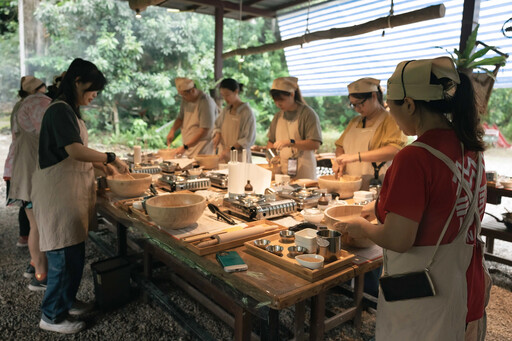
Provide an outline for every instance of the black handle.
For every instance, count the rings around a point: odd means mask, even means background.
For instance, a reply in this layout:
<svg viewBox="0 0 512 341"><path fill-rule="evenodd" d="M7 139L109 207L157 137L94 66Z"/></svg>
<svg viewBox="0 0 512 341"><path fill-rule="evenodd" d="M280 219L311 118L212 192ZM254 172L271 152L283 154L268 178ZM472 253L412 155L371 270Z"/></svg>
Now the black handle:
<svg viewBox="0 0 512 341"><path fill-rule="evenodd" d="M232 219L229 216L223 212L215 205L211 203L209 203L208 206L211 212L217 215L217 219L219 219L219 218L231 225L235 225L237 223Z"/></svg>

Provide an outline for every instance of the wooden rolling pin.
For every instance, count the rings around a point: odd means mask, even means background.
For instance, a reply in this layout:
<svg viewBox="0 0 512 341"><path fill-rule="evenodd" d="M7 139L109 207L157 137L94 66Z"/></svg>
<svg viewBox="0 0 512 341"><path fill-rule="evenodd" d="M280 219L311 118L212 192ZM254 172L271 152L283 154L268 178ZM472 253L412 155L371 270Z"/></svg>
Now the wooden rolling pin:
<svg viewBox="0 0 512 341"><path fill-rule="evenodd" d="M266 225L257 226L244 229L237 231L229 232L221 234L216 234L212 236L215 239L208 240L197 244L196 246L200 248L217 244L224 243L249 237L267 232L275 229L279 227L275 225L268 225L264 224Z"/></svg>

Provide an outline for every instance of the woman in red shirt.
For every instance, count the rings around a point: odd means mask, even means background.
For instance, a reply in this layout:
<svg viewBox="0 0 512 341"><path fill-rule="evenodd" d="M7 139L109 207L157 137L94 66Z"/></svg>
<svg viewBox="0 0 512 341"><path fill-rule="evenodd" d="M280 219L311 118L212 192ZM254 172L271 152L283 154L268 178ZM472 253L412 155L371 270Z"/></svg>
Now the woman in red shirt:
<svg viewBox="0 0 512 341"><path fill-rule="evenodd" d="M377 314L376 340L483 340L485 336L484 309L490 281L483 260L483 244L480 238L480 223L485 209L486 181L483 166L483 131L480 126L471 82L466 75L458 72L450 58L443 57L429 60L406 61L399 64L388 82L388 103L391 113L405 134L411 136L417 135L418 139L397 154L386 175L375 211L380 224L373 225L363 218L354 219L343 230L354 238L369 238L384 248L384 274L382 278Z"/></svg>

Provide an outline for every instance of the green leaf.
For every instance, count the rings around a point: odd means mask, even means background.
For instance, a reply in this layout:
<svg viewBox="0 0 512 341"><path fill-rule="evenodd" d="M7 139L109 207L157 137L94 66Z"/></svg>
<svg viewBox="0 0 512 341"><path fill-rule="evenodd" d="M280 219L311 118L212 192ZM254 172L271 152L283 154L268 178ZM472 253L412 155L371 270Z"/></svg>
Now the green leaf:
<svg viewBox="0 0 512 341"><path fill-rule="evenodd" d="M477 51L472 55L470 57L468 60L468 63L470 63L474 61L475 59L483 57L492 47L488 47L490 46L486 47Z"/></svg>
<svg viewBox="0 0 512 341"><path fill-rule="evenodd" d="M497 65L501 65L501 66L505 65L506 59L505 57L501 56L495 56L497 57L486 58L469 64L467 68L473 68L477 66L488 65L488 66Z"/></svg>
<svg viewBox="0 0 512 341"><path fill-rule="evenodd" d="M470 36L468 38L466 42L466 45L464 50L463 55L466 59L469 59L471 54L471 53L475 47L477 36L478 31L479 27L479 24L477 24L475 28L472 32Z"/></svg>

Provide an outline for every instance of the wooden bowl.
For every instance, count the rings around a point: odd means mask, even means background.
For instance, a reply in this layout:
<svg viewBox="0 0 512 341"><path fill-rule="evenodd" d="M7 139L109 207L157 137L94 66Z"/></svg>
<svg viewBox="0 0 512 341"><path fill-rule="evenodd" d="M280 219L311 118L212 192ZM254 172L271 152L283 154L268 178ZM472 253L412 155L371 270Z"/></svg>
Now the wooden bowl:
<svg viewBox="0 0 512 341"><path fill-rule="evenodd" d="M107 177L107 184L111 191L116 195L122 197L135 197L142 196L152 183L152 178L151 174L141 173L133 173L129 175L125 174L119 174Z"/></svg>
<svg viewBox="0 0 512 341"><path fill-rule="evenodd" d="M318 177L318 184L321 189L326 189L330 193L338 193L341 199L346 199L352 197L355 191L357 191L361 188L362 182L361 177L358 177L346 175L339 179L336 179L334 175L326 175Z"/></svg>
<svg viewBox="0 0 512 341"><path fill-rule="evenodd" d="M220 156L216 155L199 154L194 157L196 161L198 161L199 165L204 168L207 169L214 169L218 168L219 162L219 157Z"/></svg>
<svg viewBox="0 0 512 341"><path fill-rule="evenodd" d="M172 193L151 198L146 201L146 210L151 219L158 225L164 229L180 229L191 225L197 221L202 214L206 206L206 199L200 195L191 193Z"/></svg>
<svg viewBox="0 0 512 341"><path fill-rule="evenodd" d="M364 206L352 205L342 205L340 206L332 206L327 208L324 212L324 216L325 222L329 229L333 229L335 222L344 222L350 218L359 217Z"/></svg>
<svg viewBox="0 0 512 341"><path fill-rule="evenodd" d="M176 155L175 149L161 149L158 151L158 155L164 159L164 160L169 159L174 159Z"/></svg>

